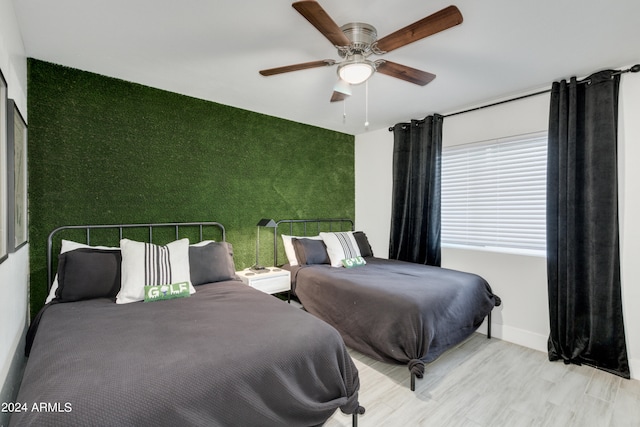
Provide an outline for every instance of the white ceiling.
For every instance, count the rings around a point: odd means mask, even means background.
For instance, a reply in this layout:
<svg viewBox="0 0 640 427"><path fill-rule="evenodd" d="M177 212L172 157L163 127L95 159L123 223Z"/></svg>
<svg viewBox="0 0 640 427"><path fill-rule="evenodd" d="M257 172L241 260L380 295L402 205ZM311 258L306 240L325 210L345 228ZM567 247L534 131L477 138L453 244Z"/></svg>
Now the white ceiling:
<svg viewBox="0 0 640 427"><path fill-rule="evenodd" d="M436 112L444 114L503 97L549 87L552 81L575 75L584 76L604 68L615 68L640 62L640 44L637 32L640 15L640 0L545 0L527 1L505 0L350 0L320 0L320 4L338 25L356 21L368 23L377 27L379 38L452 4L457 5L465 19L462 24L389 53L383 58L436 74L438 78L423 88L379 73L369 80L369 129L365 129L365 85L357 86L346 104L346 120L343 120L343 103L329 103L336 78L335 67L319 68L266 77L259 75L258 70L322 59L340 59L334 47L319 32L291 7L291 0L13 0L27 56L253 111L354 135L378 129Z"/></svg>

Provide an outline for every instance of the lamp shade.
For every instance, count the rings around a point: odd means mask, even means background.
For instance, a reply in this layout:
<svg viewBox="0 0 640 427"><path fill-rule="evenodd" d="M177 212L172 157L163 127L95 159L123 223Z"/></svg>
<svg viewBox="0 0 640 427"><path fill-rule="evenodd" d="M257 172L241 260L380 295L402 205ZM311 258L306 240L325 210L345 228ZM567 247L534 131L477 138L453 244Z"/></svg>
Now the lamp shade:
<svg viewBox="0 0 640 427"><path fill-rule="evenodd" d="M352 93L350 86L345 80L339 79L337 83L334 86L334 91L337 92L347 95L351 95Z"/></svg>
<svg viewBox="0 0 640 427"><path fill-rule="evenodd" d="M277 225L273 219L262 218L257 224L258 227L266 227L275 228Z"/></svg>

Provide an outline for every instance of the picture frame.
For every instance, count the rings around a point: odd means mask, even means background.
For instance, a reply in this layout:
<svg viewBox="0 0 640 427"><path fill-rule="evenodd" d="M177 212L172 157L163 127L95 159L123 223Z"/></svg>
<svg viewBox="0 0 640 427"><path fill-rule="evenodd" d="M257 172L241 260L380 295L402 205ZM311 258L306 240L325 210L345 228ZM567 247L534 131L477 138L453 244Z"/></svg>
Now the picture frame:
<svg viewBox="0 0 640 427"><path fill-rule="evenodd" d="M7 107L7 154L8 166L7 170L8 202L8 252L14 252L26 244L28 240L28 210L27 179L27 125L14 100L8 98Z"/></svg>
<svg viewBox="0 0 640 427"><path fill-rule="evenodd" d="M1 70L0 71L0 263L8 258L8 226L7 209L8 199L7 194L8 190L7 179L8 176L7 171L8 164L7 159L7 136L8 132L7 121L7 106L8 96L7 98L8 89L7 82Z"/></svg>

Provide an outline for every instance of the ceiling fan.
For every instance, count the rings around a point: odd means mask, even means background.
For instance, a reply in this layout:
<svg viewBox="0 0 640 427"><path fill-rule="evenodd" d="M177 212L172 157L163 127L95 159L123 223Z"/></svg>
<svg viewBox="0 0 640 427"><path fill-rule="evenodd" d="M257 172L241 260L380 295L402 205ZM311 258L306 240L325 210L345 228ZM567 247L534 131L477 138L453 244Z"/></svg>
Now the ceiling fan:
<svg viewBox="0 0 640 427"><path fill-rule="evenodd" d="M432 81L436 76L430 73L386 60L380 59L372 61L368 58L373 54L381 55L411 43L462 23L463 19L457 6L450 6L396 31L378 40L376 28L371 25L359 22L349 23L339 27L316 0L295 1L292 6L317 29L337 48L339 56L345 59L340 62L330 59L301 63L258 71L261 75L266 76L319 67L336 65L339 78L331 98L331 102L342 101L351 93L350 86L364 83L375 71L422 86Z"/></svg>

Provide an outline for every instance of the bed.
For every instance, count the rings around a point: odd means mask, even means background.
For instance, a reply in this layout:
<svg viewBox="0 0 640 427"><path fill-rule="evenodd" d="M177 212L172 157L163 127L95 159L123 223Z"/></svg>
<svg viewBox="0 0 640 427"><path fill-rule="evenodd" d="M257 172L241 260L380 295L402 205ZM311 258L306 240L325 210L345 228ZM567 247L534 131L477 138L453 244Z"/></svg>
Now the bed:
<svg viewBox="0 0 640 427"><path fill-rule="evenodd" d="M490 338L491 312L494 306L500 305L500 300L492 291L488 283L478 275L436 267L374 257L364 232L353 232L353 222L348 219L280 220L274 236L281 235L288 262L282 266L291 271L292 291L307 311L322 319L337 329L348 346L378 360L407 365L410 372L410 388L415 391L415 377L423 378L425 364L433 361L444 352L468 338L488 318L488 338ZM278 245L274 244L275 257L278 264Z"/></svg>
<svg viewBox="0 0 640 427"><path fill-rule="evenodd" d="M232 246L226 242L222 224L210 222L103 226L75 226L56 229L48 238L48 274L55 298L42 309L29 332L27 352L29 356L23 379L10 422L11 426L161 425L244 426L302 426L321 425L338 409L352 415L352 424L357 425L357 414L365 411L358 403L359 380L357 371L338 332L326 323L276 298L245 285L235 277ZM182 280L178 266L183 249L183 233L196 235L197 245L187 242L189 279L182 285L158 285L144 290L145 302L124 302L123 295L132 277L136 275L138 242L162 260L162 248L167 248L173 280ZM94 246L95 236L115 232L121 247ZM152 243L168 232L175 241L162 246L127 239L129 232ZM86 234L83 244L61 239L59 235L65 232ZM219 235L215 242L202 238L210 227ZM58 244L61 248L58 263L54 259ZM174 291L182 293L179 298L169 299Z"/></svg>

